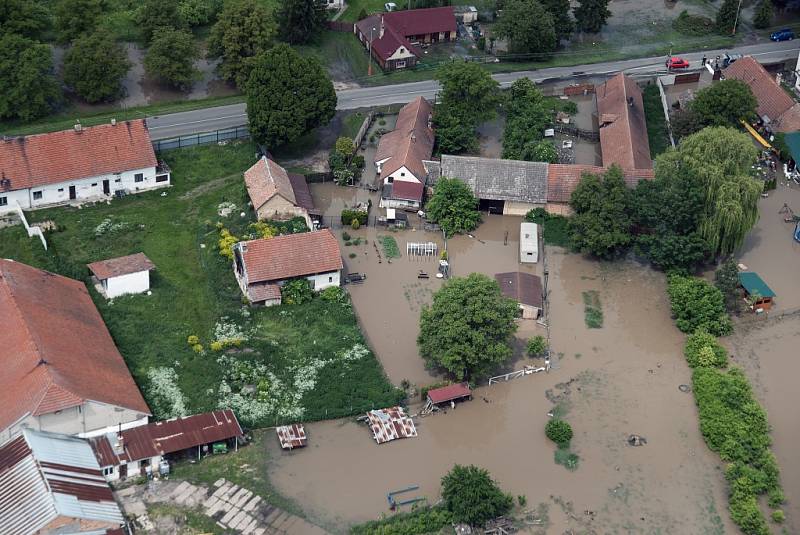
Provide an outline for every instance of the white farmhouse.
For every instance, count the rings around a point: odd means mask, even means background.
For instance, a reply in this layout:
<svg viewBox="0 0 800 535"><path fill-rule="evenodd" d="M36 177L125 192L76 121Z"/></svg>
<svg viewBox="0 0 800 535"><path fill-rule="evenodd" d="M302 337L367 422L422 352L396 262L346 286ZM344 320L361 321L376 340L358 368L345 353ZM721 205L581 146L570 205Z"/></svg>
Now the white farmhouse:
<svg viewBox="0 0 800 535"><path fill-rule="evenodd" d="M332 286L340 286L340 276L343 265L340 248L337 239L329 229L319 231L279 236L269 239L261 239L239 242L234 247L234 272L242 292L252 304L262 304L268 306L281 304L281 296L280 287L288 281L301 278L307 279L316 292Z"/></svg>
<svg viewBox="0 0 800 535"><path fill-rule="evenodd" d="M0 317L3 323L0 337L0 444L27 428L87 437L146 424L150 411L90 296L84 283L9 260L0 259Z"/></svg>
<svg viewBox="0 0 800 535"><path fill-rule="evenodd" d="M124 193L135 193L171 185L169 169L157 161L144 119L116 123L113 119L110 124L84 128L78 124L73 129L50 133L16 137L4 137L0 142L0 213L15 210L18 204L23 210L77 201L106 199Z"/></svg>
<svg viewBox="0 0 800 535"><path fill-rule="evenodd" d="M109 299L128 294L135 294L147 292L150 287L150 271L155 269L155 265L142 253L95 262L87 265L97 282L96 287L100 293Z"/></svg>

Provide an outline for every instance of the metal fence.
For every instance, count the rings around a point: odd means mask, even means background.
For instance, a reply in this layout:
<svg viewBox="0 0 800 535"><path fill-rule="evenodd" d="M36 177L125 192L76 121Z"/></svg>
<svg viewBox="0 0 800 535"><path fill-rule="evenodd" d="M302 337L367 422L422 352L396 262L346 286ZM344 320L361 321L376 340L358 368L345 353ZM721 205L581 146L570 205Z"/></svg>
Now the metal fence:
<svg viewBox="0 0 800 535"><path fill-rule="evenodd" d="M736 323L743 325L752 325L770 320L780 320L789 317L800 315L800 307L794 307L796 308L776 309L765 311L763 313L757 314L746 312L736 318Z"/></svg>
<svg viewBox="0 0 800 535"><path fill-rule="evenodd" d="M247 126L240 126L232 128L219 130L211 132L195 134L173 138L153 141L152 145L156 152L207 144L218 143L238 139L245 139L251 137Z"/></svg>

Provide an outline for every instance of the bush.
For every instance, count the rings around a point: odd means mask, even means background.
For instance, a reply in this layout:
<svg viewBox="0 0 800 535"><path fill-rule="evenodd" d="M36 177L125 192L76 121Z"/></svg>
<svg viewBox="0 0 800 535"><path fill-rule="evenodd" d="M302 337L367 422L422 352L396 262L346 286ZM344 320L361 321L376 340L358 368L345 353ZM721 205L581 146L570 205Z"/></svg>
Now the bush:
<svg viewBox="0 0 800 535"><path fill-rule="evenodd" d="M311 301L313 298L313 291L311 285L307 279L296 279L284 284L281 289L282 303L298 305Z"/></svg>
<svg viewBox="0 0 800 535"><path fill-rule="evenodd" d="M343 209L341 213L341 221L343 225L351 225L353 220L358 218L360 226L366 224L368 219L368 212L364 211L355 210L347 209Z"/></svg>
<svg viewBox="0 0 800 535"><path fill-rule="evenodd" d="M690 14L684 9L672 23L674 29L685 35L696 36L704 36L713 32L715 25L713 20L707 17Z"/></svg>
<svg viewBox="0 0 800 535"><path fill-rule="evenodd" d="M690 367L713 367L722 368L727 366L728 362L727 352L723 346L721 346L715 337L702 329L699 329L688 337L685 347L684 353Z"/></svg>
<svg viewBox="0 0 800 535"><path fill-rule="evenodd" d="M356 253L352 252L347 256L352 259L356 257L357 255Z"/></svg>
<svg viewBox="0 0 800 535"><path fill-rule="evenodd" d="M394 514L388 517L352 527L350 531L351 535L410 535L430 533L439 533L441 529L451 525L453 521L451 513L442 507L423 507L407 512Z"/></svg>
<svg viewBox="0 0 800 535"><path fill-rule="evenodd" d="M770 490L768 494L768 505L772 508L777 508L781 505L786 501L783 491L779 486Z"/></svg>
<svg viewBox="0 0 800 535"><path fill-rule="evenodd" d="M189 346L193 346L199 343L199 337L195 335L191 335L187 338L187 342Z"/></svg>
<svg viewBox="0 0 800 535"><path fill-rule="evenodd" d="M342 239L345 241L350 241L351 239L351 235L346 231L345 230L342 234Z"/></svg>
<svg viewBox="0 0 800 535"><path fill-rule="evenodd" d="M785 520L785 513L781 510L780 509L772 512L772 515L771 515L773 522L780 524L784 522Z"/></svg>
<svg viewBox="0 0 800 535"><path fill-rule="evenodd" d="M569 219L561 215L556 215L548 213L544 208L535 208L527 213L525 217L525 221L537 223L542 227L541 231L543 240L546 245L553 245L568 248L571 242L568 226Z"/></svg>
<svg viewBox="0 0 800 535"><path fill-rule="evenodd" d="M334 302L338 302L343 303L348 301L347 294L341 287L335 286L331 286L326 288L319 292L319 296L322 300Z"/></svg>
<svg viewBox="0 0 800 535"><path fill-rule="evenodd" d="M578 455L571 451L570 451L568 447L559 447L554 454L554 461L555 463L563 466L569 470L572 471L576 470L580 459Z"/></svg>
<svg viewBox="0 0 800 535"><path fill-rule="evenodd" d="M218 244L220 255L232 261L234 256L233 251L233 246L240 240L236 236L232 235L228 229L221 228L219 233L220 237Z"/></svg>
<svg viewBox="0 0 800 535"><path fill-rule="evenodd" d="M683 333L691 333L700 328L715 336L723 336L731 333L733 329L730 319L725 310L725 303L722 291L700 278L671 274L668 278L668 287L667 291L670 298L673 317L675 318L676 325Z"/></svg>
<svg viewBox="0 0 800 535"><path fill-rule="evenodd" d="M545 340L543 336L538 335L533 338L529 339L527 345L527 355L530 357L536 357L544 354L547 349L547 345Z"/></svg>
<svg viewBox="0 0 800 535"><path fill-rule="evenodd" d="M569 444L573 436L573 432L569 423L563 420L553 418L546 424L545 431L546 436L561 447L567 447Z"/></svg>
<svg viewBox="0 0 800 535"><path fill-rule="evenodd" d="M505 494L491 478L487 471L473 465L467 466L455 465L452 470L442 478L442 488L441 493L445 508L452 514L452 521L458 523L466 523L472 526L482 526L489 520L507 513L513 507L513 500L512 496Z"/></svg>
<svg viewBox="0 0 800 535"><path fill-rule="evenodd" d="M359 229L361 225L360 221L358 217L354 217L351 221L351 227L354 231Z"/></svg>
<svg viewBox="0 0 800 535"><path fill-rule="evenodd" d="M768 527L764 516L759 507L756 496L752 495L735 495L730 497L729 506L731 518L742 531L748 535L768 535L771 533Z"/></svg>

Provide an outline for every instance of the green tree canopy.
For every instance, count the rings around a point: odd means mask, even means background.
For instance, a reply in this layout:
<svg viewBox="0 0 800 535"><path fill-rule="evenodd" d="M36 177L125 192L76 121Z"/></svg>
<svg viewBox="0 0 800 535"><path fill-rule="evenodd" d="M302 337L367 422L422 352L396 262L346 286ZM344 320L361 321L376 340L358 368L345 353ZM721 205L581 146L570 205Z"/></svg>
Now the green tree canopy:
<svg viewBox="0 0 800 535"><path fill-rule="evenodd" d="M145 70L148 75L170 86L183 90L188 89L200 74L198 69L194 65L199 56L198 50L193 37L189 31L170 28L162 28L155 34L144 59Z"/></svg>
<svg viewBox="0 0 800 535"><path fill-rule="evenodd" d="M573 245L582 252L606 259L613 258L623 252L631 244L632 238L631 234L632 220L630 214L630 203L631 193L625 185L623 174L619 167L613 166L603 175L585 174L572 194L570 204L575 212L569 223L569 228Z"/></svg>
<svg viewBox="0 0 800 535"><path fill-rule="evenodd" d="M251 134L256 141L264 144L270 149L295 141L301 136L317 127L328 123L334 117L337 100L333 85L320 63L314 57L301 57L290 45L280 44L256 58L246 89L249 126Z"/></svg>
<svg viewBox="0 0 800 535"><path fill-rule="evenodd" d="M575 28L575 24L570 15L570 0L541 0L541 3L545 8L553 17L554 24L557 40L568 39Z"/></svg>
<svg viewBox="0 0 800 535"><path fill-rule="evenodd" d="M463 119L451 108L438 104L435 111L434 122L436 129L436 137L437 151L441 154L458 154L466 152L475 152L478 148L478 140L475 131L475 127L470 125L468 120Z"/></svg>
<svg viewBox="0 0 800 535"><path fill-rule="evenodd" d="M723 263L715 272L715 277L714 284L722 293L724 297L727 310L730 312L737 312L740 307L740 303L741 293L739 287L738 267L733 257L729 257Z"/></svg>
<svg viewBox="0 0 800 535"><path fill-rule="evenodd" d="M240 90L244 89L250 74L254 57L268 50L272 45L276 30L276 26L272 14L262 3L255 0L228 0L211 31L208 42L209 57L222 59L219 69L220 76L224 79L235 83Z"/></svg>
<svg viewBox="0 0 800 535"><path fill-rule="evenodd" d="M771 26L773 15L773 5L771 0L761 0L756 10L753 20L754 26L759 29L764 29Z"/></svg>
<svg viewBox="0 0 800 535"><path fill-rule="evenodd" d="M608 5L608 0L578 0L579 4L573 11L576 21L576 26L579 31L589 33L598 33L607 22L611 15Z"/></svg>
<svg viewBox="0 0 800 535"><path fill-rule="evenodd" d="M536 143L530 142L526 144L522 159L528 161L532 161L552 163L559 163L559 154L554 144L550 141L543 140Z"/></svg>
<svg viewBox="0 0 800 535"><path fill-rule="evenodd" d="M675 173L682 173L701 184L704 198L704 212L700 220L699 232L709 245L710 251L715 255L731 253L741 245L746 235L758 220L758 200L764 186L749 174L758 154L749 137L731 128L719 127L709 127L684 139L676 150L668 151L658 157L655 170L657 177Z"/></svg>
<svg viewBox="0 0 800 535"><path fill-rule="evenodd" d="M552 124L553 118L552 108L531 79L527 78L520 78L511 85L506 100L506 126L504 130L502 140L503 150L502 154L503 158L520 160L537 161L550 161L548 160L538 160L538 156L543 154L548 157L547 148L536 148L543 138L545 129Z"/></svg>
<svg viewBox="0 0 800 535"><path fill-rule="evenodd" d="M478 202L467 184L461 180L448 178L441 178L435 185L433 195L426 205L426 209L428 218L438 223L448 237L461 233L469 232L476 229L481 220L481 216L478 210Z"/></svg>
<svg viewBox="0 0 800 535"><path fill-rule="evenodd" d="M668 287L667 291L670 298L672 313L678 329L685 333L692 333L701 329L715 336L723 336L732 333L732 325L730 319L725 311L724 298L719 289L700 278L671 274L668 278Z"/></svg>
<svg viewBox="0 0 800 535"><path fill-rule="evenodd" d="M154 38L158 32L165 28L182 28L186 26L179 10L178 0L143 0L136 12L135 19L139 29L145 42L149 44Z"/></svg>
<svg viewBox="0 0 800 535"><path fill-rule="evenodd" d="M553 15L540 3L536 0L506 0L502 12L492 32L498 37L507 39L509 44L509 52L516 54L544 53L552 52L556 47L558 43L554 19Z"/></svg>
<svg viewBox="0 0 800 535"><path fill-rule="evenodd" d="M200 26L210 23L221 9L223 2L222 0L179 0L178 7L179 16L183 23L191 27Z"/></svg>
<svg viewBox="0 0 800 535"><path fill-rule="evenodd" d="M716 15L716 28L719 33L726 35L732 34L736 22L739 5L739 0L723 0L723 1Z"/></svg>
<svg viewBox="0 0 800 535"><path fill-rule="evenodd" d="M516 302L503 296L496 281L482 274L473 273L466 277L455 277L446 282L433 296L433 303L422 310L420 321L420 333L417 340L421 355L429 367L445 369L458 380L477 378L489 373L512 356L511 338L517 327L515 320L519 308Z"/></svg>
<svg viewBox="0 0 800 535"><path fill-rule="evenodd" d="M36 39L40 38L43 32L50 28L51 23L50 14L47 7L39 0L3 0L0 4L0 35L15 33L25 37Z"/></svg>
<svg viewBox="0 0 800 535"><path fill-rule="evenodd" d="M563 420L557 418L553 418L546 423L545 430L546 436L561 447L568 447L573 435L573 431L569 423Z"/></svg>
<svg viewBox="0 0 800 535"><path fill-rule="evenodd" d="M77 39L64 57L64 81L76 94L89 103L117 100L123 93L122 81L131 65L122 46L115 42L108 32L99 32Z"/></svg>
<svg viewBox="0 0 800 535"><path fill-rule="evenodd" d="M750 120L756 116L757 101L748 85L739 80L731 79L720 81L698 91L690 104L690 109L697 117L701 124L717 126L738 126L741 119Z"/></svg>
<svg viewBox="0 0 800 535"><path fill-rule="evenodd" d="M104 0L59 0L55 5L55 24L58 40L63 43L70 42L76 38L94 32L105 6Z"/></svg>
<svg viewBox="0 0 800 535"><path fill-rule="evenodd" d="M472 526L482 526L488 521L509 512L513 505L513 498L502 491L486 470L473 465L463 466L456 464L442 479L442 489L441 493L445 508L452 513L454 522L465 523Z"/></svg>
<svg viewBox="0 0 800 535"><path fill-rule="evenodd" d="M290 44L304 44L314 39L323 28L328 16L325 3L319 0L283 0L278 13L278 23L282 40Z"/></svg>
<svg viewBox="0 0 800 535"><path fill-rule="evenodd" d="M59 103L61 99L59 85L53 74L53 64L51 47L12 33L6 33L0 37L0 118L28 121L41 117L52 111Z"/></svg>

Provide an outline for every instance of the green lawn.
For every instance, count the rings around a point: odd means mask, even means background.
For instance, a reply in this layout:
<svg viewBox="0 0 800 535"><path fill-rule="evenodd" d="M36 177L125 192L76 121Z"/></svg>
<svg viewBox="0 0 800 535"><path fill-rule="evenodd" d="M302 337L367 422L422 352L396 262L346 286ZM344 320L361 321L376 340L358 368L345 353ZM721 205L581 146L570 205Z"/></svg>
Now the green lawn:
<svg viewBox="0 0 800 535"><path fill-rule="evenodd" d="M651 157L654 158L666 150L670 145L665 116L659 90L655 84L650 84L644 89L643 94L644 107Z"/></svg>
<svg viewBox="0 0 800 535"><path fill-rule="evenodd" d="M152 295L129 296L108 302L93 293L99 309L131 371L152 409L160 416L168 416L181 398L189 412L208 410L221 405L233 407L246 425L259 426L293 420L308 420L353 414L371 408L399 402L402 395L390 385L374 355L363 347L365 343L347 299L341 303L317 299L305 305L252 309L244 305L228 261L218 254L218 221L240 237L252 232L241 173L254 161L255 146L245 142L222 147L213 145L170 151L163 155L172 168L174 187L163 192L150 192L80 209L64 207L28 213L29 221L53 220L59 229L46 235L51 249L45 253L37 240L28 239L20 226L0 230L0 257L12 258L79 279L87 280L87 262L142 251L158 266L152 277ZM177 395L155 396L151 391L150 369L176 374ZM232 337L244 339L241 346L224 352L211 350L211 342ZM224 201L237 205L228 218L217 215L218 205ZM198 337L204 349L196 352L186 343L190 334Z"/></svg>

